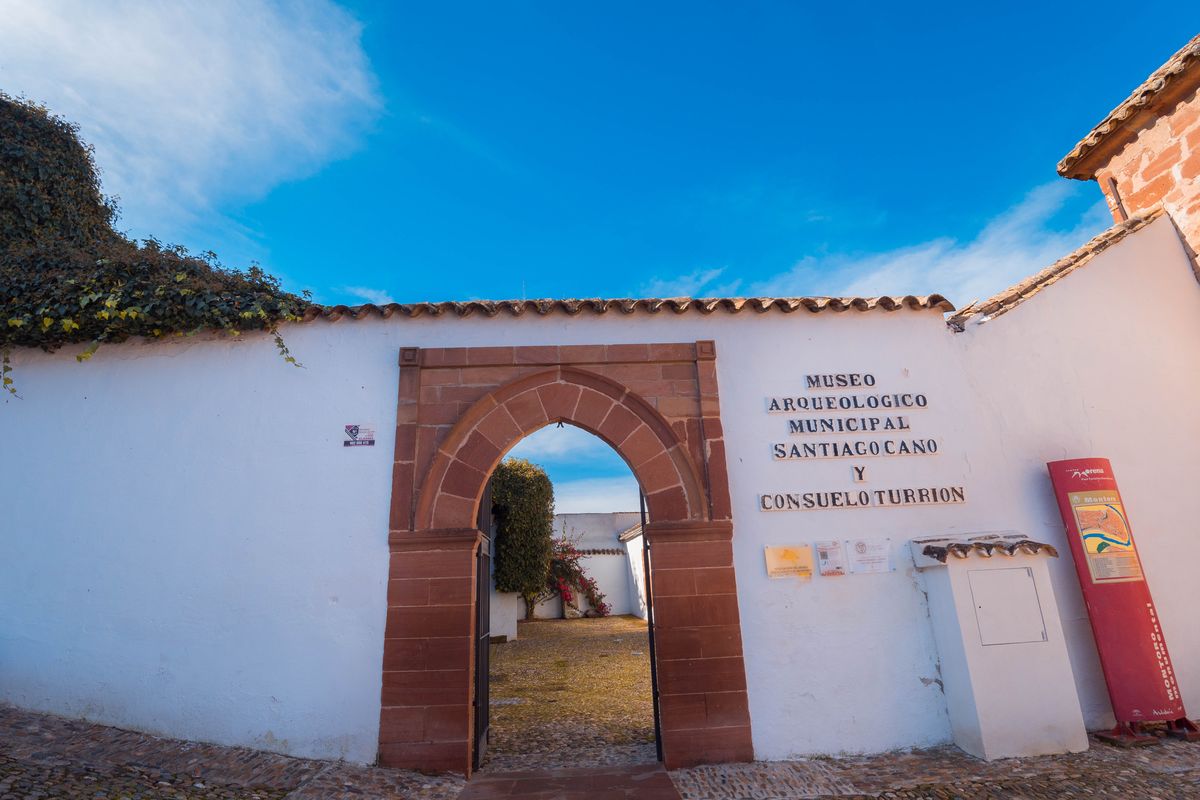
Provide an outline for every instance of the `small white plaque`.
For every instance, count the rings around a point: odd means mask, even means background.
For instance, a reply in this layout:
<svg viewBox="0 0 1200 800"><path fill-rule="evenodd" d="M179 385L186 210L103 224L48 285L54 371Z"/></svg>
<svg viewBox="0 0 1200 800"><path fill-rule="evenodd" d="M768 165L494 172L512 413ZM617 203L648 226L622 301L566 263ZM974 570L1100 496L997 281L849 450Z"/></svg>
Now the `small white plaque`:
<svg viewBox="0 0 1200 800"><path fill-rule="evenodd" d="M851 574L863 574L884 573L894 571L894 566L892 557L891 538L883 539L858 539L846 540L845 547Z"/></svg>
<svg viewBox="0 0 1200 800"><path fill-rule="evenodd" d="M843 576L847 573L845 551L841 541L835 540L815 542L818 564L819 574L823 576Z"/></svg>

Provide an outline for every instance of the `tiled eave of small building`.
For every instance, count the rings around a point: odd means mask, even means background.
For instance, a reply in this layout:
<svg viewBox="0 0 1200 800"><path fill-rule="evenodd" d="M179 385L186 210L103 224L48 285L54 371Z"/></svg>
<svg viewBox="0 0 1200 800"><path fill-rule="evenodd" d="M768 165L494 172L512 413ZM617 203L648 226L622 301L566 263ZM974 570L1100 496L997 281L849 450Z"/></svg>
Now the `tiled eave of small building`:
<svg viewBox="0 0 1200 800"><path fill-rule="evenodd" d="M1085 265L1098 255L1165 214L1164 210L1160 207L1149 212L1113 226L1095 237L1079 248L1036 274L988 299L975 302L948 318L947 322L955 331L963 331L968 320L977 317L985 321L1004 314L1038 294L1042 290Z"/></svg>
<svg viewBox="0 0 1200 800"><path fill-rule="evenodd" d="M626 543L642 535L642 523L638 523L621 532L618 536L618 540L621 542Z"/></svg>
<svg viewBox="0 0 1200 800"><path fill-rule="evenodd" d="M768 313L873 311L922 310L935 310L947 313L955 311L953 304L939 293L919 296L833 297L678 298L602 299L477 300L461 302L366 304L354 306L312 306L305 315L305 321L322 318L332 321L347 317L353 319L373 317L389 318L396 316L407 318L432 317L507 317L600 314L634 315L639 313L666 314Z"/></svg>
<svg viewBox="0 0 1200 800"><path fill-rule="evenodd" d="M1125 100L1112 111L1058 163L1058 173L1064 177L1082 180L1091 180L1100 166L1114 153L1135 137L1142 124L1158 115L1200 87L1200 35L1197 35L1152 74Z"/></svg>

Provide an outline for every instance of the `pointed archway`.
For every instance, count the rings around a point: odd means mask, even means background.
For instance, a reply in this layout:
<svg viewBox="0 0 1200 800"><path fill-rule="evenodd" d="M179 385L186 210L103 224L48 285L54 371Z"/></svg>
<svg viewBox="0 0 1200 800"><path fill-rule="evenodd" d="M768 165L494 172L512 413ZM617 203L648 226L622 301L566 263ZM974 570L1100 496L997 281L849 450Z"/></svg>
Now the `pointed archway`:
<svg viewBox="0 0 1200 800"><path fill-rule="evenodd" d="M379 760L385 766L470 772L474 577L478 504L492 470L507 450L523 437L553 422L568 422L597 435L620 453L639 481L651 514L646 534L652 552L651 571L664 759L669 768L701 763L748 760L752 755L732 550L729 494L720 419L713 342L604 346L402 349L391 516L388 612L385 635Z"/></svg>

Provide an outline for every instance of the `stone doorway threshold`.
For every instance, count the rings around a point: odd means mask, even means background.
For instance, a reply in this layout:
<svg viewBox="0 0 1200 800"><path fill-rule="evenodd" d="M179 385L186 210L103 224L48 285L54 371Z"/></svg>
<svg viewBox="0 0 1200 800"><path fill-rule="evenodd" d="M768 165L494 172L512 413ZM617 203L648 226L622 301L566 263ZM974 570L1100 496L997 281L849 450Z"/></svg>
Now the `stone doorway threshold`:
<svg viewBox="0 0 1200 800"><path fill-rule="evenodd" d="M502 773L480 773L468 783L458 800L497 800L501 798L521 798L525 800L660 800L680 800L680 796L662 765L656 763L641 765L563 769Z"/></svg>

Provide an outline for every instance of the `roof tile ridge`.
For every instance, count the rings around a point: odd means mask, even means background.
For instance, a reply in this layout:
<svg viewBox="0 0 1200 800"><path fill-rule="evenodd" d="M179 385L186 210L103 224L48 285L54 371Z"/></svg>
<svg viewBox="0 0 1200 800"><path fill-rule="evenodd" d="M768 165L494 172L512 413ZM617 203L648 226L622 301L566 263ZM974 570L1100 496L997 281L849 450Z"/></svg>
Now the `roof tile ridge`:
<svg viewBox="0 0 1200 800"><path fill-rule="evenodd" d="M1064 177L1089 180L1091 175L1084 176L1073 168L1107 137L1123 127L1125 122L1138 110L1149 108L1159 95L1181 75L1200 64L1200 33L1172 55L1169 59L1133 90L1131 94L1111 111L1060 160L1057 166L1058 173Z"/></svg>
<svg viewBox="0 0 1200 800"><path fill-rule="evenodd" d="M977 300L946 320L954 330L962 331L968 319L979 315L994 318L1014 308L1037 293L1043 288L1052 284L1086 264L1098 255L1165 214L1165 209L1160 205L1142 214L1111 226L1071 252L1031 276L984 300Z"/></svg>

